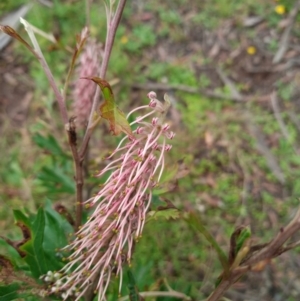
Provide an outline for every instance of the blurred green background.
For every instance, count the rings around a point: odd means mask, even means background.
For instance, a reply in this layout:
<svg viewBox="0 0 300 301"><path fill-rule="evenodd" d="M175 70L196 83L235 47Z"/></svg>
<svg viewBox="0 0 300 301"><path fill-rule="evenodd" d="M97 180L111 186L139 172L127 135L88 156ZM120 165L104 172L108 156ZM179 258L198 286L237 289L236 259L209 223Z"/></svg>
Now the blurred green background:
<svg viewBox="0 0 300 301"><path fill-rule="evenodd" d="M147 1L128 1L116 38L106 80L117 82L113 87L118 104L126 113L136 106L147 103L146 93L155 90L161 100L165 92L171 97L173 105L168 117L176 134L168 160L171 167L177 163L181 175L172 191L163 195L181 210L196 210L205 225L224 249L228 250L230 235L238 225L249 225L257 242L264 243L273 237L281 227L288 222L299 205L300 187L300 102L299 98L300 16L292 17L291 12L299 10L297 1L220 0L202 1L183 0ZM0 94L0 207L0 225L3 233L13 239L20 235L14 226L11 209L24 207L34 212L47 198L65 205L72 211L74 187L73 178L73 166L68 146L53 94L39 64L25 48L16 42L12 42L0 52L1 89ZM222 269L212 248L205 238L192 232L183 220L156 220L146 225L143 237L136 246L132 266L139 291L166 290L170 287L197 300L207 297L214 288L214 284ZM70 50L74 48L75 38L87 21L86 4L83 0L35 1L25 19L43 31L54 34L59 43L54 44L39 36L40 45L58 84L62 88L70 60ZM231 300L282 300L295 301L300 299L299 249L275 259L263 272L248 274L225 295ZM86 165L87 177L85 189L85 197L96 191L99 180L91 176L100 167L101 158L116 145L118 139L110 136L105 125L101 124L92 139ZM106 32L105 10L102 1L92 1L90 12L90 35L104 45ZM3 18L30 1L17 0L0 2L0 12ZM277 63L273 61L283 45L286 49ZM68 106L72 111L72 84L67 98ZM170 297L155 297L151 300L177 300ZM25 30L19 27L18 33L27 39ZM114 299L115 293L112 287L110 298ZM281 38L289 32L288 40ZM79 144L83 134L79 131Z"/></svg>

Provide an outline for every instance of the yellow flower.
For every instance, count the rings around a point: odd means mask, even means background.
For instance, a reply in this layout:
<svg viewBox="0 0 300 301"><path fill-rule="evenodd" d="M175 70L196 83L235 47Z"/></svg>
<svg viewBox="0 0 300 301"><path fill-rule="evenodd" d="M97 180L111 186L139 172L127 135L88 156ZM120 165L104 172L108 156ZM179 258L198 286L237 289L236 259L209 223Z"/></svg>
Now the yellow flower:
<svg viewBox="0 0 300 301"><path fill-rule="evenodd" d="M280 15L283 15L284 14L286 10L284 5L279 5L275 6L275 12Z"/></svg>
<svg viewBox="0 0 300 301"><path fill-rule="evenodd" d="M122 36L121 41L122 44L127 44L128 42L128 37L126 36Z"/></svg>
<svg viewBox="0 0 300 301"><path fill-rule="evenodd" d="M249 46L247 49L247 53L250 55L254 55L256 52L256 48L253 46Z"/></svg>

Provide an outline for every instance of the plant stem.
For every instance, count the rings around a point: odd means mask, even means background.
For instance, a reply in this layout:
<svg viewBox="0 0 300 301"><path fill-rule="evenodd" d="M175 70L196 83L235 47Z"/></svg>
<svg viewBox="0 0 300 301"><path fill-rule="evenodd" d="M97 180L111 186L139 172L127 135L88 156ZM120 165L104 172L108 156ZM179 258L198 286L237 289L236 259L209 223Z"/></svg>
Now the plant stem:
<svg viewBox="0 0 300 301"><path fill-rule="evenodd" d="M106 73L114 41L117 29L120 22L125 5L127 0L120 0L117 7L115 15L111 23L109 19L108 22L107 34L104 53L103 59L100 70L100 78L105 78ZM79 151L80 157L84 157L86 149L93 131L93 125L94 113L98 106L99 102L100 90L99 86L97 86L94 98L92 107L89 118L87 129L85 133L81 147ZM108 15L107 18L111 18Z"/></svg>
<svg viewBox="0 0 300 301"><path fill-rule="evenodd" d="M263 247L260 251L255 252L238 267L232 270L228 276L224 278L212 294L208 297L206 301L218 301L231 286L233 284L243 275L252 270L255 265L266 260L268 261L278 256L284 252L290 250L290 248L284 248L283 245L289 239L297 232L300 230L300 208L299 208L294 218L285 228L281 228L279 232L274 239ZM297 244L294 245L297 246Z"/></svg>
<svg viewBox="0 0 300 301"><path fill-rule="evenodd" d="M140 292L138 293L140 296L144 298L149 297L169 297L178 298L184 300L191 300L191 297L188 296L180 292L178 292L173 290L169 291L158 291ZM129 299L129 296L124 296L126 297L119 298L118 301L125 301Z"/></svg>
<svg viewBox="0 0 300 301"><path fill-rule="evenodd" d="M83 161L81 157L80 159L77 149L77 141L76 132L75 121L74 123L75 118L70 118L69 122L65 127L66 130L68 134L69 142L75 166L75 171L76 193L76 211L75 230L77 231L79 228L81 224L82 214L82 205L83 197L82 199L83 189Z"/></svg>

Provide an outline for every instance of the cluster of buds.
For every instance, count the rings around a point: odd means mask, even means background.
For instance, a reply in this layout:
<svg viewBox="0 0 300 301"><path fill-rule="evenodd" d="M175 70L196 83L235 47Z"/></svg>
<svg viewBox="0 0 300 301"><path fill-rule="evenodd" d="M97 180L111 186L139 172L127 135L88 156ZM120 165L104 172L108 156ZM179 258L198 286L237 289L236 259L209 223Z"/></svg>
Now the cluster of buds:
<svg viewBox="0 0 300 301"><path fill-rule="evenodd" d="M85 45L83 52L80 56L80 61L79 65L77 69L78 78L79 78L75 84L75 87L73 95L74 101L73 107L76 118L76 123L82 127L86 124L91 110L92 106L93 97L95 93L96 87L91 81L84 81L80 79L93 76L98 73L99 63L99 54L100 47L95 41L91 40Z"/></svg>
<svg viewBox="0 0 300 301"><path fill-rule="evenodd" d="M165 164L165 153L171 149L171 145L167 144L167 140L173 138L175 134L170 129L169 124L164 123L165 115L170 104L166 95L164 104L158 100L154 92L150 92L148 96L150 100L149 105L142 106L131 111L127 117L133 113L147 108L152 110L145 115L137 118L130 125L134 127L133 135L124 137L116 149L108 158L112 160L104 169L97 174L98 178L110 171L110 175L97 194L85 202L86 206L93 209L93 212L86 222L76 234L76 238L68 247L72 252L65 267L59 273L63 275L57 280L59 284L54 283L55 289L65 293L61 296L65 299L76 292L76 300L80 299L89 287L98 292L98 300L103 300L112 275L117 275L120 279L119 291L121 290L123 274L122 270L125 263L130 265L135 241L140 238L144 227L147 212L151 203L153 189L161 178ZM151 122L146 120L151 116Z"/></svg>

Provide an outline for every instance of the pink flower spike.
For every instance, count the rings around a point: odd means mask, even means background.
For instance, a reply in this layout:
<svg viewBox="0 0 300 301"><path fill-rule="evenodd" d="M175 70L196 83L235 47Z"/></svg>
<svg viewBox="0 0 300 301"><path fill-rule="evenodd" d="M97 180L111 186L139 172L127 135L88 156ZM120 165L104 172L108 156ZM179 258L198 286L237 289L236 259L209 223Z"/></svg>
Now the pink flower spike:
<svg viewBox="0 0 300 301"><path fill-rule="evenodd" d="M53 288L54 293L63 294L64 300L71 298L76 301L93 285L98 292L98 300L103 301L112 276L115 275L120 277L119 290L121 290L124 264L130 264L133 253L134 242L141 237L152 198L152 191L159 181L165 167L165 155L172 147L165 142L166 138L172 139L175 134L169 130L170 126L164 120L167 106L158 100L155 92L151 92L147 95L150 99L150 106L142 106L131 111L128 116L137 111L149 109L149 112L139 117L132 124L139 124L132 137L124 137L109 157L110 161L106 166L97 176L102 176L107 172L111 172L107 179L98 192L84 203L92 207L93 211L87 221L76 234L76 238L67 248L72 251L69 261L59 273L63 275L60 282ZM152 114L156 117L151 118Z"/></svg>

